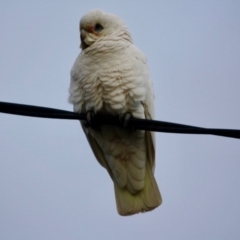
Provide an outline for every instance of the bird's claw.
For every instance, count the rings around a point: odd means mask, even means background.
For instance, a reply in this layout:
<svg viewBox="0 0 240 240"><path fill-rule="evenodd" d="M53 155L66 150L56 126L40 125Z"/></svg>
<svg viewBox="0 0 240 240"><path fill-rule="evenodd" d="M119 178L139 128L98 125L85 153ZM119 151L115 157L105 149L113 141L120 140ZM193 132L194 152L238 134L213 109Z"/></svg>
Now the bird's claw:
<svg viewBox="0 0 240 240"><path fill-rule="evenodd" d="M119 120L121 124L121 127L124 129L130 128L133 129L133 127L129 124L131 117L132 119L132 114L130 113L126 113L124 114L123 114L119 116Z"/></svg>
<svg viewBox="0 0 240 240"><path fill-rule="evenodd" d="M99 129L99 124L97 123L96 114L94 111L87 111L86 116L86 120L85 127L89 128L90 127L95 129Z"/></svg>

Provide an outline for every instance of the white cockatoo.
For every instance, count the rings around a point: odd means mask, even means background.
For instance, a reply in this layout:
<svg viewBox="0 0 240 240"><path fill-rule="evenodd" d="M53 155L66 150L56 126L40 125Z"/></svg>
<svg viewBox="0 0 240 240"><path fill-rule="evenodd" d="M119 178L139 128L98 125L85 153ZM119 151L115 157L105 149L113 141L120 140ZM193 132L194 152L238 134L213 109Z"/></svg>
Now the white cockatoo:
<svg viewBox="0 0 240 240"><path fill-rule="evenodd" d="M145 119L153 119L154 115L154 95L145 56L138 48L134 46L131 36L123 20L112 14L106 13L98 9L91 11L82 17L80 24L81 51L74 64L71 71L70 95L69 100L74 106L74 111L78 113L103 113L110 114L114 116L125 116L130 113L133 117ZM94 154L99 163L106 169L113 180L118 213L124 216L152 210L161 204L162 200L154 175L155 157L155 140L154 133L148 132L141 130L134 130L107 125L102 125L98 128L90 127L82 122L82 126Z"/></svg>

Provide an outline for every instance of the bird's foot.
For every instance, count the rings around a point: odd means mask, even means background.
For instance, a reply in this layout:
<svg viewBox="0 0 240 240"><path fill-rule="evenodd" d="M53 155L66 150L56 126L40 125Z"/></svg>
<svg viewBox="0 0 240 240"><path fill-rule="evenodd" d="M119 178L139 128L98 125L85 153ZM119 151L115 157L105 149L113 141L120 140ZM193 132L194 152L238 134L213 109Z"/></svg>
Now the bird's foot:
<svg viewBox="0 0 240 240"><path fill-rule="evenodd" d="M87 111L86 116L86 120L85 127L89 128L90 127L97 130L98 129L100 129L100 125L98 123L97 119L97 115L94 111L90 110L91 111Z"/></svg>
<svg viewBox="0 0 240 240"><path fill-rule="evenodd" d="M125 129L129 129L133 130L134 129L133 126L130 125L130 119L132 118L132 114L130 113L124 113L126 114L122 114L119 116L119 120L122 128Z"/></svg>

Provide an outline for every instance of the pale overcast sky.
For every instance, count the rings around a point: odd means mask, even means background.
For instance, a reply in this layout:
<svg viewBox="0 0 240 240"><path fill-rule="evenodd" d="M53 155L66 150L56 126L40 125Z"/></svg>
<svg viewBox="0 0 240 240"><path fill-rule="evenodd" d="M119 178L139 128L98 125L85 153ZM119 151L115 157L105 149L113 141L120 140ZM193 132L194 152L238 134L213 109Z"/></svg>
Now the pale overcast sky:
<svg viewBox="0 0 240 240"><path fill-rule="evenodd" d="M157 133L157 162L155 174L163 197L163 204L152 212L126 217L119 216L116 209L113 185L106 171L96 162L78 121L52 120L0 114L0 240L37 240L114 239L118 240L145 239L184 240L240 239L240 140L213 136L204 136ZM239 0L221 1L216 0L130 1L39 1L14 1L0 0L0 101L20 103L71 110L72 106L67 101L70 78L69 72L79 52L80 43L78 25L81 16L93 8L99 8L122 17L128 26L135 43L147 56L155 91L155 119L205 127L240 129L240 4Z"/></svg>

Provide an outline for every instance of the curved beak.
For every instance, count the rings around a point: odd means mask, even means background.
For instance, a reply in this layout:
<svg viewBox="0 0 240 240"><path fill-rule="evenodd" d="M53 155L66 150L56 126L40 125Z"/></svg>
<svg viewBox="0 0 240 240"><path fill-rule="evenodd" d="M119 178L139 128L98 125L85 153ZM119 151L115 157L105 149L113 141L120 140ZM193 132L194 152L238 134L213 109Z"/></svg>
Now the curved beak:
<svg viewBox="0 0 240 240"><path fill-rule="evenodd" d="M84 49L88 46L85 42L84 39L85 41L86 35L86 30L82 29L81 28L80 37L81 43L80 48Z"/></svg>
<svg viewBox="0 0 240 240"><path fill-rule="evenodd" d="M83 42L86 36L86 31L83 29L82 28L80 35L81 42Z"/></svg>
<svg viewBox="0 0 240 240"><path fill-rule="evenodd" d="M86 44L85 39L87 37L87 33L92 33L94 32L93 27L94 26L88 26L87 28L85 27L86 28L81 28L80 31L80 36L81 44L80 46L83 50L89 46L90 45Z"/></svg>

